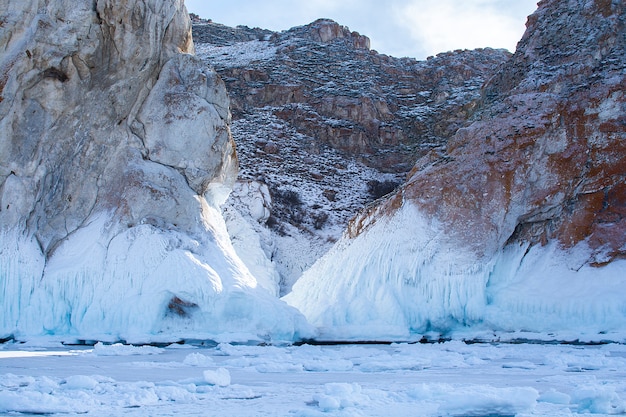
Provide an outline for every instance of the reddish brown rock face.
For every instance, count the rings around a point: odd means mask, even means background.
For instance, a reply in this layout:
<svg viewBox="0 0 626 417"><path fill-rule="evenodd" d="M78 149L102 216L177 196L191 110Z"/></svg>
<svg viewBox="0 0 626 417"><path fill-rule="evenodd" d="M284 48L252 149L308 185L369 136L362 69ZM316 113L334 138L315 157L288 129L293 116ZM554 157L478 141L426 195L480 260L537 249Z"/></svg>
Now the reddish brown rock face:
<svg viewBox="0 0 626 417"><path fill-rule="evenodd" d="M484 88L480 120L458 131L441 154L431 154L418 161L405 187L379 210L391 212L405 199L410 200L441 222L451 238L474 250L478 256L490 256L498 248L515 241L543 244L555 239L566 249L585 241L593 251L588 263L599 266L626 254L626 72L626 35L624 6L621 1L541 1L538 11L528 19L528 27L515 55ZM359 232L360 218L351 226L354 233Z"/></svg>

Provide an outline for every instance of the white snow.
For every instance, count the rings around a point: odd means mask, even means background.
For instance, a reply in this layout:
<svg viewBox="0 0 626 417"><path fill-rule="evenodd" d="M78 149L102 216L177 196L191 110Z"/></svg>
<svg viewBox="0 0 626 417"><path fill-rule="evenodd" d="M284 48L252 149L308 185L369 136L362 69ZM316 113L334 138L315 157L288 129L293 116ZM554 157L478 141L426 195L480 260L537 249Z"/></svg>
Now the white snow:
<svg viewBox="0 0 626 417"><path fill-rule="evenodd" d="M228 202L222 206L222 214L226 223L232 244L236 252L256 279L259 285L275 296L279 295L280 276L272 259L271 244L267 238L267 233L262 233L264 223L269 216L269 208L271 204L271 198L266 185L255 181L238 181L234 186Z"/></svg>
<svg viewBox="0 0 626 417"><path fill-rule="evenodd" d="M106 345L101 342L95 344L91 354L95 356L126 356L149 355L157 355L163 352L162 349L146 345L142 346L125 345L121 343L115 343L110 345Z"/></svg>
<svg viewBox="0 0 626 417"><path fill-rule="evenodd" d="M227 369L223 368L219 368L215 370L205 370L203 373L204 380L211 385L216 385L222 387L228 386L231 382L231 378L230 373Z"/></svg>
<svg viewBox="0 0 626 417"><path fill-rule="evenodd" d="M626 260L615 261L603 267L588 267L589 254L584 243L566 252L551 244L542 247L510 246L491 259L480 259L448 239L433 220L426 218L411 204L407 202L392 216L381 216L363 233L354 239L344 238L326 255L310 268L283 299L303 312L310 322L321 329L321 337L333 340L413 340L432 334L458 338L498 339L533 338L559 340L608 340L624 342L626 335Z"/></svg>
<svg viewBox="0 0 626 417"><path fill-rule="evenodd" d="M15 343L0 344L0 414L28 414L104 416L116 415L135 416L359 416L514 416L525 417L538 416L623 415L626 411L626 346L615 344L590 346L519 344L466 344L459 341L435 344L355 345L333 346L257 346L222 344L214 348L174 345L163 348L100 344L95 347L38 347ZM519 368L510 364L525 364Z"/></svg>
<svg viewBox="0 0 626 417"><path fill-rule="evenodd" d="M276 55L277 48L268 41L253 40L248 42L241 42L226 46L219 46L208 44L198 43L195 45L196 55L202 59L207 61L213 66L217 66L225 64L232 67L245 67L256 61L264 61L272 59Z"/></svg>
<svg viewBox="0 0 626 417"><path fill-rule="evenodd" d="M202 366L206 367L208 366L212 366L214 363L213 359L209 356L204 355L200 353L191 353L184 358L183 364L191 366Z"/></svg>
<svg viewBox="0 0 626 417"><path fill-rule="evenodd" d="M225 206L224 214L235 249L260 282L264 281L267 272L260 272L256 266L268 265L280 274L282 295L289 292L294 282L318 259L326 253L341 236L349 220L373 199L367 189L368 182L374 180L400 183L405 176L396 174L384 174L358 161L349 159L339 152L299 132L273 114L273 107L258 110L244 120L235 120L231 127L238 146L237 151L240 162L240 184L236 186ZM263 188L273 192L289 190L297 194L303 204L295 209L302 218L297 222L298 228L290 223L277 203L271 200ZM275 143L278 149L276 154L259 157L259 152L264 153L263 146L258 144ZM265 224L268 209L281 223L270 228ZM270 263L260 259L258 250L253 248L257 239ZM326 216L323 224L315 226L315 216ZM314 111L309 107L298 103L306 111ZM329 191L335 196L330 199L324 195ZM251 235L251 229L257 234L258 238ZM242 223L246 219L249 225Z"/></svg>

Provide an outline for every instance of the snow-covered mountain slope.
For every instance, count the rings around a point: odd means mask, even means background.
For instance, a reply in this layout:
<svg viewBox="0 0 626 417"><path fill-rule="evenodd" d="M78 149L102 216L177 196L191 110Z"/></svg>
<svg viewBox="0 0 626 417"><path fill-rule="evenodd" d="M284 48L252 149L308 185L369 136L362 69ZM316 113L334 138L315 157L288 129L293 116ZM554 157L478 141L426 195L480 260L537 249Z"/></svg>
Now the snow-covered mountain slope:
<svg viewBox="0 0 626 417"><path fill-rule="evenodd" d="M0 0L0 219L0 338L14 337L22 339L45 335L68 341L84 339L143 341L204 337L271 339L292 339L309 329L300 313L276 298L268 283L259 283L237 256L231 244L219 207L237 176L237 162L230 130L229 100L220 76L192 55L191 26L183 1L126 0L78 1L56 0L15 2Z"/></svg>
<svg viewBox="0 0 626 417"><path fill-rule="evenodd" d="M307 271L284 299L301 310L313 324L322 327L329 338L406 338L424 333L485 335L494 332L550 333L555 338L609 339L623 341L626 336L626 187L626 98L624 94L626 59L625 12L623 2L574 0L544 0L530 20L516 53L484 87L475 122L457 131L442 153L434 152L418 160L408 180L397 192L360 214L334 249Z"/></svg>
<svg viewBox="0 0 626 417"><path fill-rule="evenodd" d="M262 219L248 214L248 203L244 195L236 195L228 203L240 211L261 238L265 251L280 275L282 293L286 293L303 272L339 239L349 220L368 204L402 183L415 160L430 150L442 147L455 130L466 125L476 103L480 98L480 87L510 55L506 51L490 49L444 53L425 61L389 57L370 50L367 38L327 19L321 19L310 24L279 33L244 27L231 28L206 21L197 21L192 28L198 56L214 67L225 81L233 108L232 130L240 162L241 187L248 189L249 181L267 186L270 198L264 200L271 217ZM228 222L234 241L243 242L244 238L234 234L242 230L238 223ZM243 260L248 249L241 247Z"/></svg>

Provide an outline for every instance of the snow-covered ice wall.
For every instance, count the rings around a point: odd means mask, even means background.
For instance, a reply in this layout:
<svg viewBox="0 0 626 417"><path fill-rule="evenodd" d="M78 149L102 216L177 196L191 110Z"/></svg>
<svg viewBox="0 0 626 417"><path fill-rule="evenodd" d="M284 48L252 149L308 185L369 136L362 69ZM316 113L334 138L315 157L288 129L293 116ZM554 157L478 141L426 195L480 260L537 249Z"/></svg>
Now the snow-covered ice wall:
<svg viewBox="0 0 626 417"><path fill-rule="evenodd" d="M566 253L555 242L544 246L531 246L527 243L513 243L498 251L489 259L479 258L456 241L448 239L440 225L424 216L414 204L408 202L389 217L382 218L354 239L344 238L326 255L309 269L284 299L301 310L313 325L320 327L322 338L336 340L416 340L425 335L489 340L518 338L597 341L602 340L623 341L626 336L626 261L617 261L599 268L586 265L590 252L585 243Z"/></svg>
<svg viewBox="0 0 626 417"><path fill-rule="evenodd" d="M46 335L69 341L80 339L144 341L170 341L185 337L227 339L293 339L310 333L302 316L269 291L276 283L258 283L234 252L218 207L225 198L237 174L237 161L229 128L230 118L228 97L221 78L194 57L189 18L182 0L14 1L0 0L0 233L0 337L27 338Z"/></svg>
<svg viewBox="0 0 626 417"><path fill-rule="evenodd" d="M537 12L528 18L527 29L514 55L484 87L470 126L458 130L442 152L434 152L418 161L404 186L357 217L333 250L307 271L285 300L301 310L313 324L321 327L328 338L407 338L431 331L441 334L493 338L493 332L509 332L509 337L542 337L623 341L626 334L626 131L626 65L625 8L622 1L548 0L540 2Z"/></svg>

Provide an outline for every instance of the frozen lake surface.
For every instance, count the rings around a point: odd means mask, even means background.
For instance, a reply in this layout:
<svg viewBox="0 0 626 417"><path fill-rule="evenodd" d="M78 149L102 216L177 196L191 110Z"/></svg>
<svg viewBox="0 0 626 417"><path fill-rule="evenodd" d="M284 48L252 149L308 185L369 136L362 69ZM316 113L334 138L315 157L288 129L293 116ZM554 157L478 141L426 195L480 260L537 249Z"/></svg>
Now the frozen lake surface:
<svg viewBox="0 0 626 417"><path fill-rule="evenodd" d="M0 344L0 415L24 416L32 414L102 416L478 416L537 416L626 415L626 346L617 344L594 346L519 344L466 344L459 341L436 344L349 345L335 346L247 346L224 344L212 347L173 345L164 348L98 344L93 347L39 346L13 343Z"/></svg>

